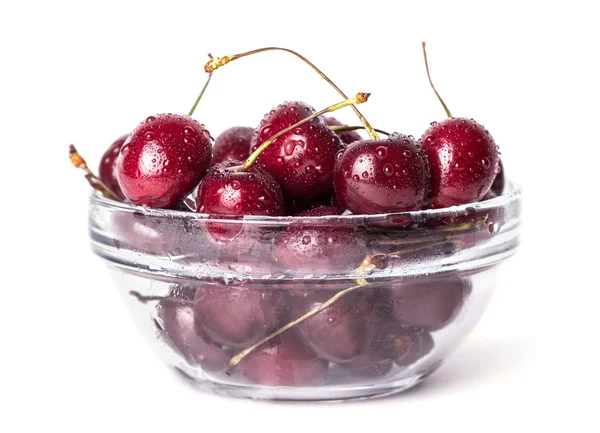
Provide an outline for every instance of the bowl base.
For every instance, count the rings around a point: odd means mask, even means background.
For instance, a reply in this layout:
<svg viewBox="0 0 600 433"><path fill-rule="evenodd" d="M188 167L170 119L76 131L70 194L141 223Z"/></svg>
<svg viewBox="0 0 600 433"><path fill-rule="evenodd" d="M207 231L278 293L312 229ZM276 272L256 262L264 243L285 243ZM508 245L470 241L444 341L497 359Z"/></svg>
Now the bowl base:
<svg viewBox="0 0 600 433"><path fill-rule="evenodd" d="M437 369L440 364L436 364L425 371L418 372L408 377L399 380L369 385L347 385L300 387L276 387L246 384L219 383L218 381L197 381L184 371L176 367L174 368L189 384L202 391L229 397L244 398L255 400L262 400L296 402L341 402L367 400L385 397L400 393L416 386Z"/></svg>

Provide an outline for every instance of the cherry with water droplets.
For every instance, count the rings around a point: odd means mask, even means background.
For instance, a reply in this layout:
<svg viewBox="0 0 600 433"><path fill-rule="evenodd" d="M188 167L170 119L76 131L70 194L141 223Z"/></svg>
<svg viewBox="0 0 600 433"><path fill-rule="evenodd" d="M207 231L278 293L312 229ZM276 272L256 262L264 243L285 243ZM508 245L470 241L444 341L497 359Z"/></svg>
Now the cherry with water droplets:
<svg viewBox="0 0 600 433"><path fill-rule="evenodd" d="M99 166L98 173L99 178L114 192L120 197L124 197L119 184L117 176L117 165L119 153L122 146L130 134L125 134L114 141L105 152L102 156Z"/></svg>
<svg viewBox="0 0 600 433"><path fill-rule="evenodd" d="M335 271L351 271L359 266L364 257L364 253L359 243L359 237L354 229L342 227L333 223L322 222L318 223L310 223L300 220L292 225L276 236L273 248L273 258L284 270L293 269L297 272L306 272L316 275L326 274ZM297 217L312 217L341 214L338 208L329 206L321 206L298 213Z"/></svg>
<svg viewBox="0 0 600 433"><path fill-rule="evenodd" d="M426 157L412 137L401 134L393 134L384 140L362 140L349 145L337 160L334 175L335 194L341 205L355 214L372 214L420 210L424 206L429 190L429 169Z"/></svg>
<svg viewBox="0 0 600 433"><path fill-rule="evenodd" d="M212 156L212 138L205 127L189 116L168 114L160 114L150 117L138 125L127 139L121 148L117 166L118 181L124 196L134 204L158 208L170 208L187 196L198 184L206 172Z"/></svg>
<svg viewBox="0 0 600 433"><path fill-rule="evenodd" d="M452 117L451 113L433 85L429 72L424 42L423 51L428 78L432 88L446 112L448 118L438 122L432 122L430 126L423 134L420 140L422 148L426 152L429 163L431 175L431 192L429 200L432 208L442 208L480 201L488 192L496 177L499 165L499 158L498 149L489 131L483 126L472 119Z"/></svg>
<svg viewBox="0 0 600 433"><path fill-rule="evenodd" d="M243 161L249 157L250 143L254 129L250 127L236 126L223 131L215 140L213 148L213 157L211 161L211 167L219 163L233 160L234 161Z"/></svg>
<svg viewBox="0 0 600 433"><path fill-rule="evenodd" d="M256 164L260 167L270 172L279 182L285 197L290 199L299 198L309 199L332 191L332 179L335 156L341 148L341 139L318 117L284 134L278 138L257 157ZM265 116L253 136L251 152L253 152L264 142L280 131L315 113L314 108L302 102L284 102Z"/></svg>

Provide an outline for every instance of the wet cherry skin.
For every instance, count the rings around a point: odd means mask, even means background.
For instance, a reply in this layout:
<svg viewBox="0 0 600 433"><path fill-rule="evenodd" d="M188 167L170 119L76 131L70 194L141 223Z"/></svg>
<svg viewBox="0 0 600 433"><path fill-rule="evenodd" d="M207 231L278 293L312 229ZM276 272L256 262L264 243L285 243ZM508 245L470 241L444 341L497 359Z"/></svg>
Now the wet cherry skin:
<svg viewBox="0 0 600 433"><path fill-rule="evenodd" d="M170 208L187 196L198 184L208 168L212 155L212 138L204 126L188 116L169 114L159 114L148 118L137 126L122 146L117 166L117 177L123 193L133 204L159 208Z"/></svg>
<svg viewBox="0 0 600 433"><path fill-rule="evenodd" d="M223 131L215 140L213 148L213 157L211 161L211 167L219 163L232 160L237 161L244 161L249 157L250 143L254 129L250 127L236 126Z"/></svg>
<svg viewBox="0 0 600 433"><path fill-rule="evenodd" d="M261 153L255 164L271 173L279 183L286 199L308 199L322 195L332 190L332 180L336 154L341 148L341 139L325 123L322 118L318 117L305 124L285 134L277 139ZM251 153L273 135L307 117L315 112L314 108L305 103L296 101L283 103L266 115L255 131L252 140Z"/></svg>
<svg viewBox="0 0 600 433"><path fill-rule="evenodd" d="M130 134L124 134L112 143L102 156L99 166L98 173L101 180L114 192L120 197L124 197L117 179L117 163L121 147Z"/></svg>
<svg viewBox="0 0 600 433"><path fill-rule="evenodd" d="M429 169L426 157L412 137L401 134L393 134L383 140L363 140L352 143L337 159L334 175L335 194L341 205L355 214L373 214L419 210L424 206L429 190Z"/></svg>
<svg viewBox="0 0 600 433"><path fill-rule="evenodd" d="M449 118L439 122L433 122L420 139L421 146L426 153L429 162L432 188L430 197L431 207L436 208L442 208L480 201L490 189L499 169L499 158L498 149L488 130L478 123L471 119L461 118Z"/></svg>

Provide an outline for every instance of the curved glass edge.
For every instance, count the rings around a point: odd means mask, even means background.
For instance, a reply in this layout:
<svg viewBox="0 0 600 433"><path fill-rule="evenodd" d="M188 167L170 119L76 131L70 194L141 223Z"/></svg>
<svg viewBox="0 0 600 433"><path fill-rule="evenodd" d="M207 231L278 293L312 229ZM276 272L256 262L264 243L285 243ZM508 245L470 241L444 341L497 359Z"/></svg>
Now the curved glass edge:
<svg viewBox="0 0 600 433"><path fill-rule="evenodd" d="M521 186L509 180L502 195L488 200L440 209L430 209L418 211L365 215L339 215L311 217L283 216L258 216L246 215L242 217L238 216L222 215L217 216L209 214L176 210L158 209L116 201L105 197L97 191L93 191L90 196L90 203L100 206L116 210L139 213L145 216L158 217L173 219L192 220L209 222L216 221L221 223L242 224L252 223L270 225L288 225L292 223L301 221L316 224L320 223L335 224L353 224L366 225L397 222L393 225L406 225L439 219L466 216L475 212L479 212L506 207L521 201L522 192Z"/></svg>

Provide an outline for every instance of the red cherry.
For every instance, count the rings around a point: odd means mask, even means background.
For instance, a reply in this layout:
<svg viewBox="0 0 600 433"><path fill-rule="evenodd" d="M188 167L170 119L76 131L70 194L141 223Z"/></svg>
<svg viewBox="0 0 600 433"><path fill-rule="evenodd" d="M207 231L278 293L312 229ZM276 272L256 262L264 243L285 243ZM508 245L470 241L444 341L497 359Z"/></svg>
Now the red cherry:
<svg viewBox="0 0 600 433"><path fill-rule="evenodd" d="M285 293L274 290L263 290L240 287L228 287L204 286L197 289L194 300L194 310L196 323L214 342L228 346L240 348L249 346L257 342L276 329L281 323L287 310Z"/></svg>
<svg viewBox="0 0 600 433"><path fill-rule="evenodd" d="M354 291L341 298L324 310L298 324L296 328L305 344L317 353L321 358L340 363L349 362L367 352L374 334L375 313L375 297L374 293ZM305 297L296 299L292 311L292 317L297 318L318 307L331 298L335 294L330 291L323 290L313 292Z"/></svg>
<svg viewBox="0 0 600 433"><path fill-rule="evenodd" d="M426 158L412 137L401 134L393 134L384 140L362 140L349 145L337 160L334 175L335 192L340 204L355 214L376 214L380 213L412 211L422 209L429 189L429 170Z"/></svg>
<svg viewBox="0 0 600 433"><path fill-rule="evenodd" d="M317 117L278 138L257 157L256 164L260 167L270 172L278 181L286 198L312 198L326 193L332 190L332 180L336 154L341 148L341 140L324 122L321 118ZM276 133L315 113L314 108L302 102L285 102L264 117L253 136L251 152Z"/></svg>
<svg viewBox="0 0 600 433"><path fill-rule="evenodd" d="M319 358L304 347L290 331L275 337L242 359L239 364L240 368L244 375L254 382L262 385L273 386L304 386L321 384L327 379L328 367L328 362Z"/></svg>
<svg viewBox="0 0 600 433"><path fill-rule="evenodd" d="M333 271L351 271L359 266L365 255L359 244L355 230L334 225L318 224L308 224L301 221L292 225L276 236L274 243L273 252L274 261L280 264L284 269L293 269L297 272L306 272L316 275L325 275ZM339 215L339 210L333 207L323 206L300 213L298 216L312 216Z"/></svg>
<svg viewBox="0 0 600 433"><path fill-rule="evenodd" d="M342 142L346 145L348 145L363 138L356 132L354 131L341 131L336 133L340 138ZM323 119L328 126L347 126L347 125L332 117L327 117L323 116Z"/></svg>
<svg viewBox="0 0 600 433"><path fill-rule="evenodd" d="M200 185L197 196L197 212L220 215L251 215L280 216L284 214L284 205L281 190L277 182L270 174L259 169L253 169L247 172L235 171L240 167L240 163L236 161L229 161L210 168Z"/></svg>
<svg viewBox="0 0 600 433"><path fill-rule="evenodd" d="M237 126L228 129L221 133L216 139L213 148L213 157L211 161L211 167L219 163L232 160L237 161L243 161L249 157L250 143L254 129L250 127Z"/></svg>
<svg viewBox="0 0 600 433"><path fill-rule="evenodd" d="M159 322L167 340L171 345L191 362L200 365L203 369L211 371L225 369L227 362L233 355L231 350L224 349L212 343L206 334L196 327L192 302L194 290L189 297L187 290L177 287L171 291L170 296L162 299L157 306Z"/></svg>
<svg viewBox="0 0 600 433"><path fill-rule="evenodd" d="M489 190L496 176L499 159L497 147L492 137L484 127L471 119L459 118L449 118L439 122L434 122L421 138L422 147L428 158L431 175L431 207L440 208L476 202L482 199Z"/></svg>
<svg viewBox="0 0 600 433"><path fill-rule="evenodd" d="M158 114L150 117L138 125L122 146L117 166L118 180L124 194L132 203L157 208L170 208L190 193L197 186L207 169L212 155L212 138L204 126L187 115Z"/></svg>
<svg viewBox="0 0 600 433"><path fill-rule="evenodd" d="M120 197L124 197L117 179L117 165L119 153L122 146L130 134L124 134L112 143L102 156L99 167L98 174L100 179L114 192Z"/></svg>
<svg viewBox="0 0 600 433"><path fill-rule="evenodd" d="M436 330L444 327L454 319L462 307L466 296L470 290L468 282L459 278L437 278L426 281L408 281L395 284L389 289L389 296L391 300L391 312L396 321L406 326L414 326L431 330Z"/></svg>

